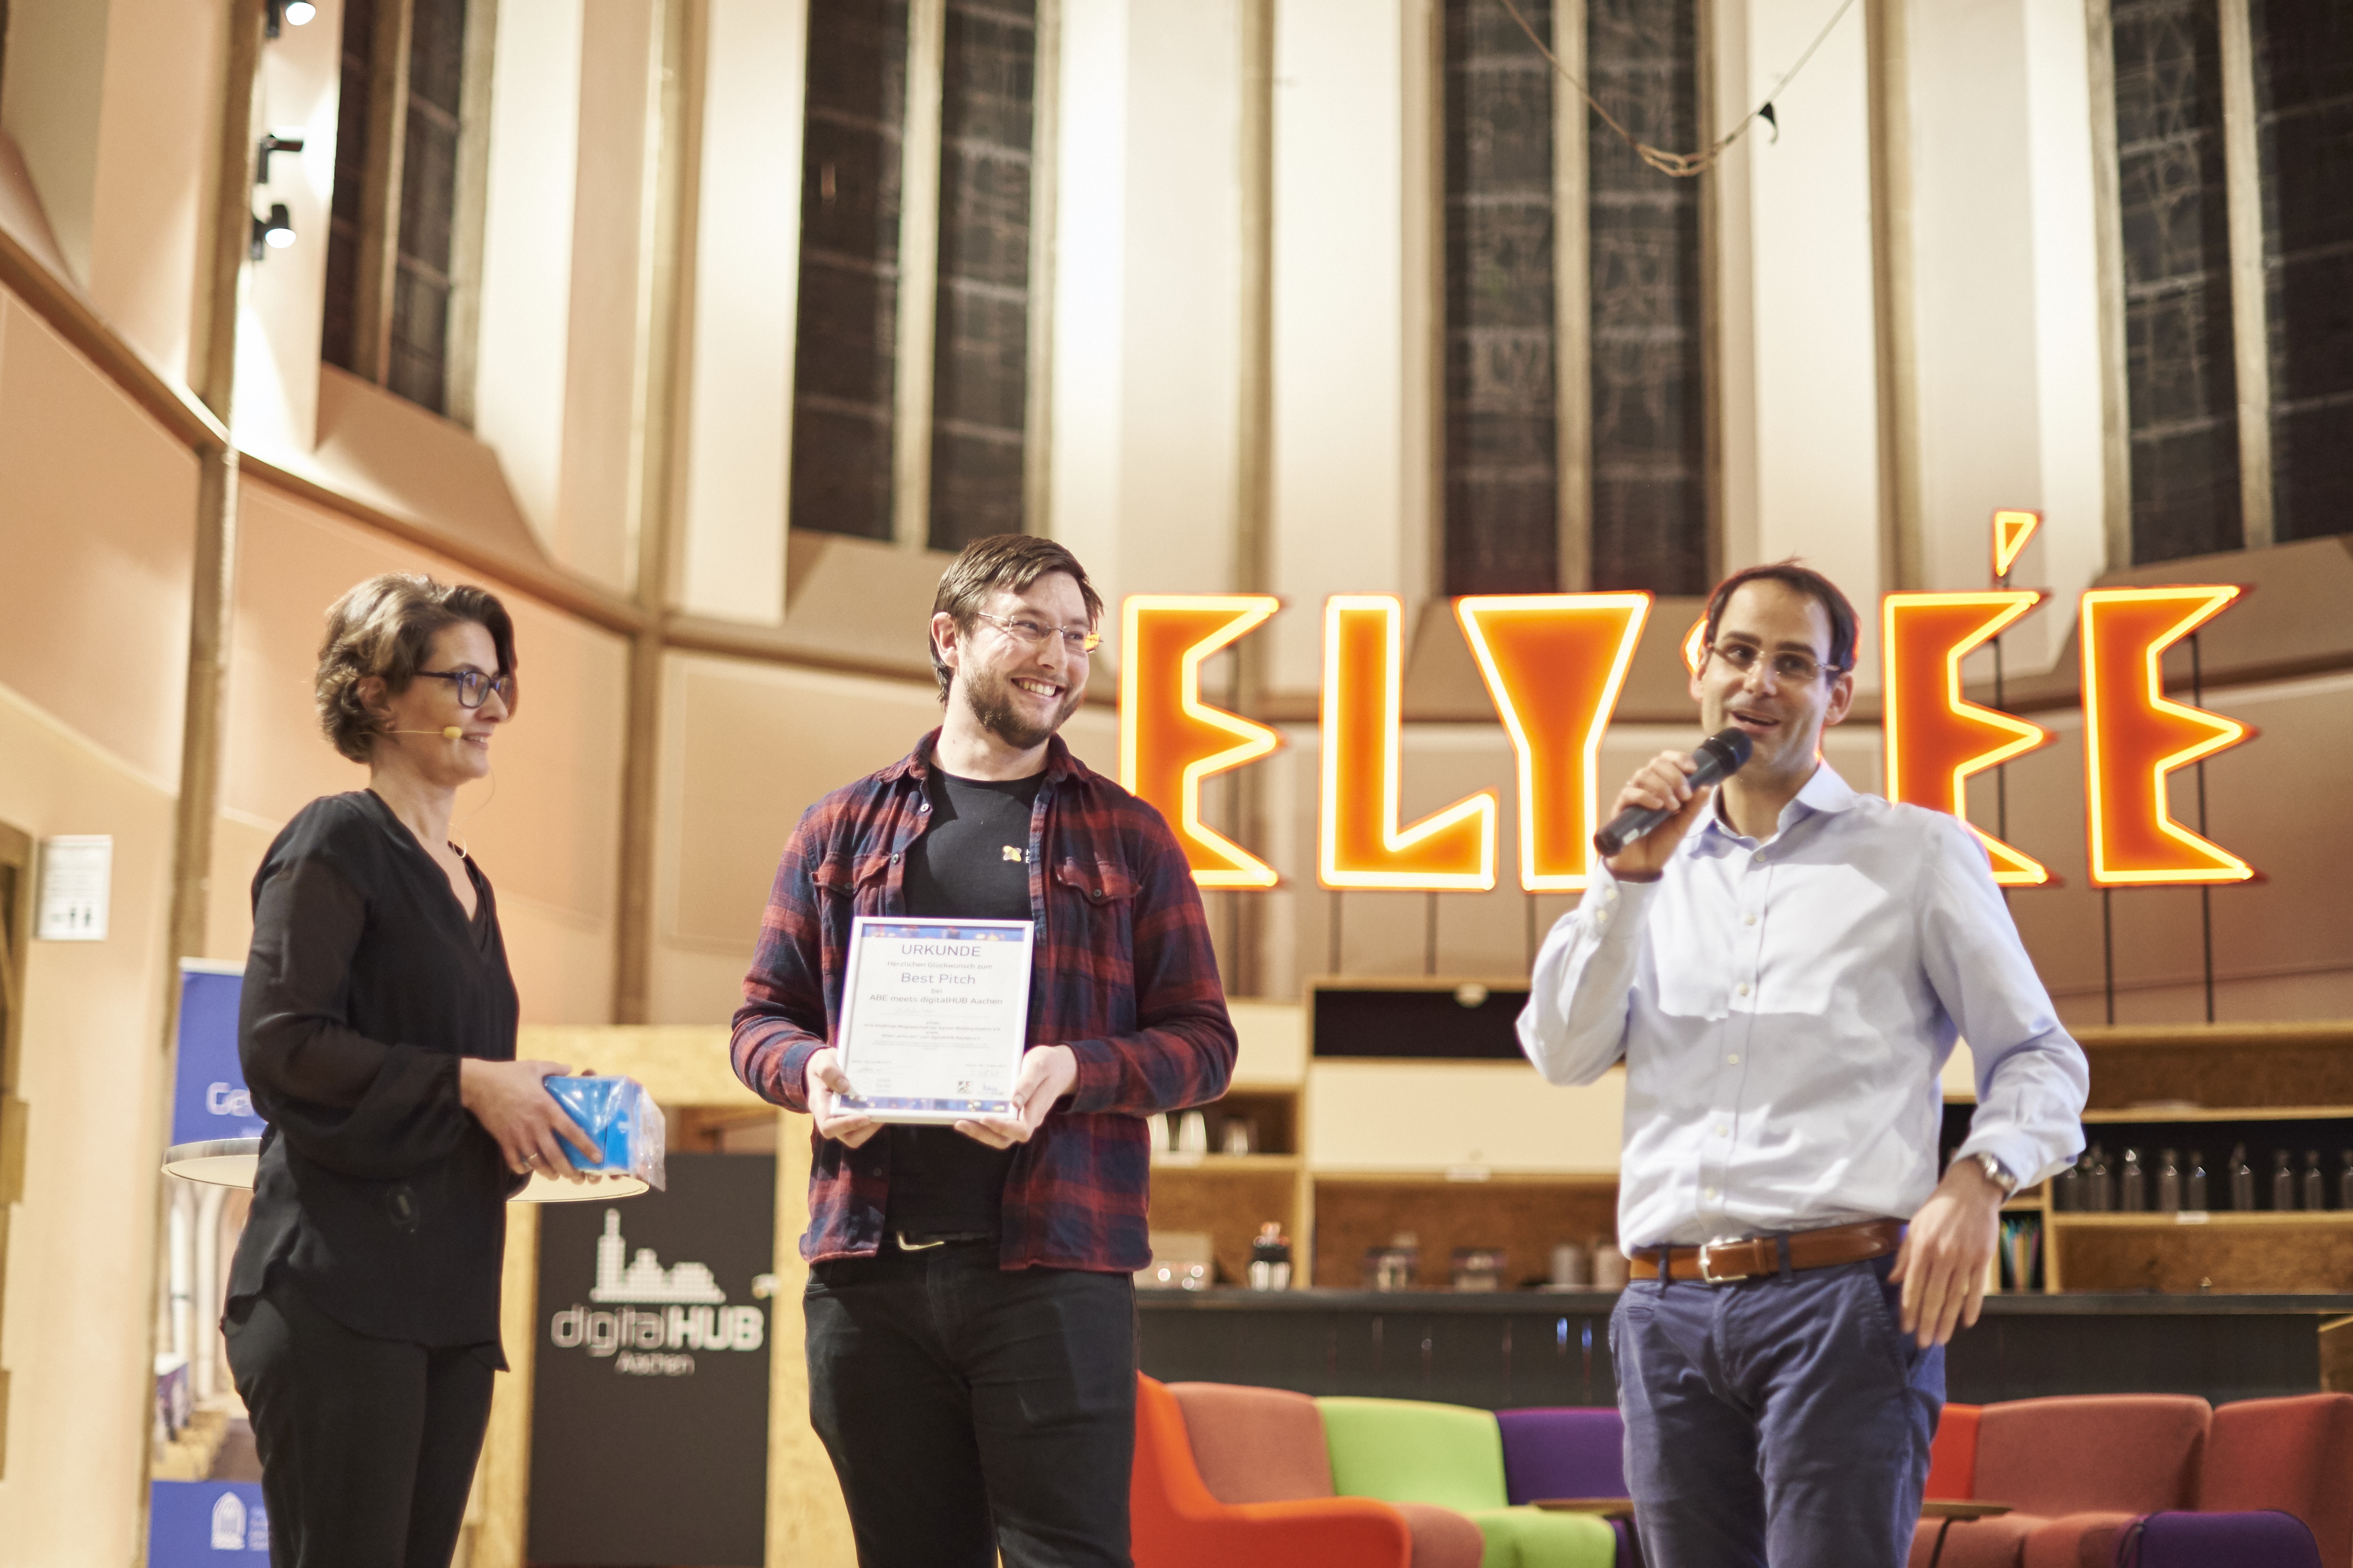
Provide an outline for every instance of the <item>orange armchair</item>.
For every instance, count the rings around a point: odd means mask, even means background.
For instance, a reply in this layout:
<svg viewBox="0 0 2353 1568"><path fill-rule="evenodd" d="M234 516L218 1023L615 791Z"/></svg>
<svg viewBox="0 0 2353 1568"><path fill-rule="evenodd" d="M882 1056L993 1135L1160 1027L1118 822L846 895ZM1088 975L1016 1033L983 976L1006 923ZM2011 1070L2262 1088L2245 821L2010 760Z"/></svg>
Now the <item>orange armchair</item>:
<svg viewBox="0 0 2353 1568"><path fill-rule="evenodd" d="M1225 1568L1410 1568L1413 1538L1404 1514L1384 1503L1356 1498L1318 1498L1290 1501L1225 1504L1209 1492L1195 1461L1181 1407L1164 1384L1139 1375L1135 1454L1131 1492L1132 1540L1135 1568L1187 1568L1208 1563Z"/></svg>

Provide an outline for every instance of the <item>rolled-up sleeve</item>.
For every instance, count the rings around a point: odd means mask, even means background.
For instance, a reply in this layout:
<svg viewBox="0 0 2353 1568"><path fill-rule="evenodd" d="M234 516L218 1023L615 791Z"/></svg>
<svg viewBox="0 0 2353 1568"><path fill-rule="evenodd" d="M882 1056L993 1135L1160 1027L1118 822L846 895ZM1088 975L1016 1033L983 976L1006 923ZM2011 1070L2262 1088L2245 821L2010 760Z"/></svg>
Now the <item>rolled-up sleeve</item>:
<svg viewBox="0 0 2353 1568"><path fill-rule="evenodd" d="M1923 961L1931 984L1973 1054L1978 1105L1960 1154L1991 1153L2024 1187L2046 1179L2073 1161L2084 1147L2081 1120L2088 1091L2088 1064L2083 1049L2062 1025L1992 878L1985 851L1963 824L1942 817L1928 850L1920 909Z"/></svg>
<svg viewBox="0 0 2353 1568"><path fill-rule="evenodd" d="M1577 909L1557 921L1540 949L1533 972L1530 995L1516 1026L1523 1050L1549 1083L1565 1086L1592 1083L1624 1056L1632 994L1639 975L1642 936L1657 882L1620 882L1599 870Z"/></svg>

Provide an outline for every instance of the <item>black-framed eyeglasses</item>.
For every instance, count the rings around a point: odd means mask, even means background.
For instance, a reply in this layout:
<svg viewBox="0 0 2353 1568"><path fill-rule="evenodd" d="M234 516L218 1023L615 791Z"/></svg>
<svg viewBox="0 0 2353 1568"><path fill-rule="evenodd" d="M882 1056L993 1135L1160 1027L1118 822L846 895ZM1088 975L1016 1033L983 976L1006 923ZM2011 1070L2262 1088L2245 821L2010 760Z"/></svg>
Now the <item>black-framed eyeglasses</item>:
<svg viewBox="0 0 2353 1568"><path fill-rule="evenodd" d="M1050 628L1025 616L1007 617L976 610L976 616L998 626L1018 642L1032 650L1041 646L1049 636L1060 635L1068 652L1079 656L1091 654L1103 640L1099 633L1071 628Z"/></svg>
<svg viewBox="0 0 2353 1568"><path fill-rule="evenodd" d="M1823 664L1808 654L1793 650L1784 650L1771 655L1769 667L1776 679L1796 684L1810 683L1826 674L1842 674L1844 667ZM1727 640L1715 644L1710 651L1743 676L1752 670L1764 655L1763 650L1749 643Z"/></svg>
<svg viewBox="0 0 2353 1568"><path fill-rule="evenodd" d="M473 668L452 671L417 671L419 677L450 681L455 685L460 706L467 710L478 710L490 693L495 691L506 706L512 707L515 691L515 677L510 672L492 677Z"/></svg>

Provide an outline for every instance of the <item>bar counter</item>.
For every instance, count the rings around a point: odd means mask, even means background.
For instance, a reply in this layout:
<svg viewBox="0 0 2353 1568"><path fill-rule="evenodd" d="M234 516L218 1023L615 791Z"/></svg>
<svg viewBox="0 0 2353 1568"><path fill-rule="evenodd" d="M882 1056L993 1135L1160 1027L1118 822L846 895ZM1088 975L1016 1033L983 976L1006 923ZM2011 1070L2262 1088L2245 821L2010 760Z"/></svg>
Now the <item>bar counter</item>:
<svg viewBox="0 0 2353 1568"><path fill-rule="evenodd" d="M1617 1390L1607 1331L1618 1290L1379 1293L1349 1289L1263 1292L1223 1289L1138 1290L1142 1369L1161 1381L1214 1381L1289 1388L1305 1393L1432 1400L1488 1408L1615 1404ZM2353 1294L2258 1295L2072 1292L1989 1296L1978 1324L1957 1334L1947 1352L1947 1398L1970 1405L2053 1394L2137 1392L2198 1394L2211 1402L2312 1393L2321 1388L2321 1326L2353 1313Z"/></svg>

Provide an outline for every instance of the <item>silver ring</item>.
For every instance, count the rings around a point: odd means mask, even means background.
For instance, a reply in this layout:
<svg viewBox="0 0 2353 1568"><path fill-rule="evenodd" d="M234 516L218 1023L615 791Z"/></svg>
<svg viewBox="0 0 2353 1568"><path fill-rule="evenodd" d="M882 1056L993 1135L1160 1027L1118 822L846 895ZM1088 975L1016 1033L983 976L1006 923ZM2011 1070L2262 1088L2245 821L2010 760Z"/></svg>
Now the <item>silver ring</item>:
<svg viewBox="0 0 2353 1568"><path fill-rule="evenodd" d="M536 1163L542 1157L535 1152L526 1152L525 1161L526 1164Z"/></svg>

